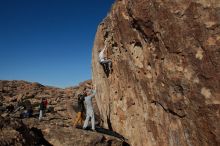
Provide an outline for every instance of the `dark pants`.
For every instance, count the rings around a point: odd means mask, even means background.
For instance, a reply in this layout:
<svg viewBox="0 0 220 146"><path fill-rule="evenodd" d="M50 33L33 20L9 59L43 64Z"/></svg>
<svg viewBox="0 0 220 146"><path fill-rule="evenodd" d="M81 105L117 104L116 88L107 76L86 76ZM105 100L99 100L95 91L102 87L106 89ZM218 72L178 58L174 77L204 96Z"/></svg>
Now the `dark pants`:
<svg viewBox="0 0 220 146"><path fill-rule="evenodd" d="M26 110L22 112L20 116L22 117L20 118L28 118L32 116L33 110L29 109L30 110Z"/></svg>
<svg viewBox="0 0 220 146"><path fill-rule="evenodd" d="M112 62L110 60L106 60L99 63L102 65L104 71L107 76L108 77L111 72L111 70Z"/></svg>

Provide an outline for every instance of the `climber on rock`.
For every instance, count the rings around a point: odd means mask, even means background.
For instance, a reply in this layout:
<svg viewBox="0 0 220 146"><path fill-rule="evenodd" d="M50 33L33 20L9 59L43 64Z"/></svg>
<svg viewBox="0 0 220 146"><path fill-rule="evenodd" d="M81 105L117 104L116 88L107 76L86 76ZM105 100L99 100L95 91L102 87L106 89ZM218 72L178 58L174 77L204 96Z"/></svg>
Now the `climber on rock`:
<svg viewBox="0 0 220 146"><path fill-rule="evenodd" d="M83 123L83 115L85 112L85 108L84 104L85 96L87 96L86 91L85 93L85 88L82 94L81 92L78 96L77 114L75 120L73 122L73 126L76 127L79 122L81 126Z"/></svg>
<svg viewBox="0 0 220 146"><path fill-rule="evenodd" d="M105 44L104 50L103 48L99 53L99 62L102 66L104 71L108 78L109 75L112 71L111 67L112 65L112 61L105 56L105 52L107 48Z"/></svg>
<svg viewBox="0 0 220 146"><path fill-rule="evenodd" d="M91 118L92 128L93 131L95 131L95 119L92 103L92 99L95 95L96 94L95 90L87 89L86 93L87 95L85 98L84 105L85 103L86 109L86 119L83 126L83 129L86 129L88 126L89 119Z"/></svg>

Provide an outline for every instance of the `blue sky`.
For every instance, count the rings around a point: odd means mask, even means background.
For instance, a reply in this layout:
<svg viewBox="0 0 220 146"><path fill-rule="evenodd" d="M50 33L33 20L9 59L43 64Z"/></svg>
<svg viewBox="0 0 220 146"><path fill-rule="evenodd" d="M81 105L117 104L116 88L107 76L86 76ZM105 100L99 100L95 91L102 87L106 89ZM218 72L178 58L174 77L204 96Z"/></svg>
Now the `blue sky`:
<svg viewBox="0 0 220 146"><path fill-rule="evenodd" d="M33 0L0 0L0 80L23 80L42 83L40 84L62 87L74 86L80 82L91 78L91 59L93 43L98 25L107 14L115 0Z"/></svg>

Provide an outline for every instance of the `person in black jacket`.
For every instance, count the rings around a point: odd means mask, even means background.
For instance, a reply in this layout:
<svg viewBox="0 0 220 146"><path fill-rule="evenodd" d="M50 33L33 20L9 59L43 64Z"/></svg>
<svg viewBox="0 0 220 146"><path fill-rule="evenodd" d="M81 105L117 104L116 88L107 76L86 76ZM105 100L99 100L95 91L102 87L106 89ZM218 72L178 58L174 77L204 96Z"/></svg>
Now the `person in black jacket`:
<svg viewBox="0 0 220 146"><path fill-rule="evenodd" d="M86 94L84 91L82 94L81 92L78 96L78 101L77 112L76 110L77 114L75 120L73 122L73 126L76 127L79 122L81 126L83 123L83 114L85 113L85 109L84 102Z"/></svg>

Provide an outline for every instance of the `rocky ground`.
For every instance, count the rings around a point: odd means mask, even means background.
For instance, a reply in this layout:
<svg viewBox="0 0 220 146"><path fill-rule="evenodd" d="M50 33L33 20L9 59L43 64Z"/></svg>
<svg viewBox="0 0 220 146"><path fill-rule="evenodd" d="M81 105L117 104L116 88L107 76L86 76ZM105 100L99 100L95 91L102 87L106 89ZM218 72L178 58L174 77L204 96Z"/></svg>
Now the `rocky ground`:
<svg viewBox="0 0 220 146"><path fill-rule="evenodd" d="M0 107L1 108L0 115L0 146L13 145L43 145L66 146L74 145L77 146L83 146L98 145L102 146L109 145L116 145L120 146L125 144L122 140L108 135L96 132L88 131L74 128L72 125L72 120L75 116L75 108L77 100L77 95L83 90L86 85L91 85L91 81L86 81L79 84L79 86L63 89L52 87L44 86L38 83L31 83L23 81L0 81L0 96L1 100ZM29 118L20 119L19 116L20 112L14 113L7 113L4 108L10 105L16 105L21 98L29 99L33 105L34 113L33 117ZM48 101L48 109L50 109L50 112L48 111L42 121L38 121L38 109L41 97L46 97ZM100 124L98 109L94 99L94 105L96 113L96 118L97 120L96 124Z"/></svg>

